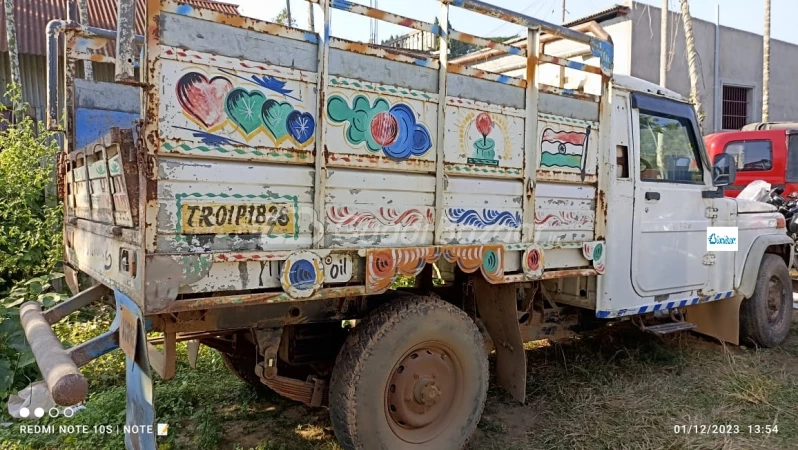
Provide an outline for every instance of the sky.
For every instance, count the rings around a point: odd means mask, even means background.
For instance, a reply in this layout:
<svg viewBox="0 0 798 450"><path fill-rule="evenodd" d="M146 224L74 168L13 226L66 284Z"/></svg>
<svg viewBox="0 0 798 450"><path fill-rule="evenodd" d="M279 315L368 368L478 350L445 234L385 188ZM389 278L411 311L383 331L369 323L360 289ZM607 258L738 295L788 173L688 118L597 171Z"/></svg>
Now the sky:
<svg viewBox="0 0 798 450"><path fill-rule="evenodd" d="M763 0L690 0L691 13L694 17L713 22L715 21L717 5L720 4L720 21L722 25L762 34L763 30ZM480 36L507 36L519 33L522 28L453 7L450 10L450 20L453 28ZM798 33L792 32L798 12L798 0L772 0L771 38L798 44ZM484 0L490 3L554 23L561 23L562 13L562 0ZM435 0L377 0L380 9L432 23L439 10L439 3ZM368 41L370 19L346 12L333 10L331 21L333 36L360 41ZM240 5L239 11L247 16L268 20L273 19L285 6L287 0L220 0ZM566 22L588 15L622 2L622 0L566 0ZM307 28L308 3L303 0L290 0L293 17L299 28ZM379 40L411 31L406 28L384 22L379 22ZM679 0L669 0L670 11L679 10ZM316 5L316 29L320 28L320 11ZM663 0L640 0L659 7ZM370 0L354 0L354 2L368 5Z"/></svg>

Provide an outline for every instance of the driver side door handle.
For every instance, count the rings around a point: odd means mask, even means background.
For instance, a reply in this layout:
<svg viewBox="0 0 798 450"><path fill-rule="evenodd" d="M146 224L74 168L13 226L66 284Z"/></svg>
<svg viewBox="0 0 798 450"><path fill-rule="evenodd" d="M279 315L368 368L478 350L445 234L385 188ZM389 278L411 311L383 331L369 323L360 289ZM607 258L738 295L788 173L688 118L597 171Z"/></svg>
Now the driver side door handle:
<svg viewBox="0 0 798 450"><path fill-rule="evenodd" d="M651 191L645 193L645 199L648 200L660 200L660 193L658 192L651 192Z"/></svg>

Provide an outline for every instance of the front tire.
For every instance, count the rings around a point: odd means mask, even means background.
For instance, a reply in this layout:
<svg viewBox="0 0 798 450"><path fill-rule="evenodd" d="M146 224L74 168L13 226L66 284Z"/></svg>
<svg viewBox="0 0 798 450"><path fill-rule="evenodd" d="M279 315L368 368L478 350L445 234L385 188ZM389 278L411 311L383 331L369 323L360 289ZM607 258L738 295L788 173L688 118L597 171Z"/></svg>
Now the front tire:
<svg viewBox="0 0 798 450"><path fill-rule="evenodd" d="M482 336L474 323L463 311L440 299L415 296L389 302L374 311L354 329L338 356L331 378L330 397L331 420L336 436L345 450L393 449L461 449L477 426L486 401L488 381L488 362Z"/></svg>
<svg viewBox="0 0 798 450"><path fill-rule="evenodd" d="M762 260L754 292L751 297L742 301L740 313L740 342L768 348L778 346L786 340L790 330L792 315L792 284L788 268L782 258L774 254L765 254Z"/></svg>

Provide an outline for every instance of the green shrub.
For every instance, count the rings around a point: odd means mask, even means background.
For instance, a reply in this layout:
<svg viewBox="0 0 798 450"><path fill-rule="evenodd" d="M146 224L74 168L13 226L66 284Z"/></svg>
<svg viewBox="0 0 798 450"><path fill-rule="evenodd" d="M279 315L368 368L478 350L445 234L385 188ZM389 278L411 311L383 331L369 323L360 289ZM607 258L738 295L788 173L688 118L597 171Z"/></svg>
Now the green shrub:
<svg viewBox="0 0 798 450"><path fill-rule="evenodd" d="M44 194L49 190L54 193L54 161L59 149L53 134L48 132L33 119L24 115L27 105L22 103L19 88L9 87L5 98L13 107L0 104L0 405L4 406L7 395L39 376L19 321L19 305L30 300L39 301L46 308L62 300L65 296L52 290L52 281L64 276L53 272L62 255L61 227L62 213L56 197Z"/></svg>
<svg viewBox="0 0 798 450"><path fill-rule="evenodd" d="M45 192L49 189L54 192L54 161L59 149L53 134L48 132L33 119L21 113L28 107L20 102L19 88L10 87L6 96L8 102L17 106L11 107L0 104L0 172L0 292L6 291L19 281L51 272L62 256L61 237L62 211L55 198L45 200ZM8 120L12 114L16 121Z"/></svg>

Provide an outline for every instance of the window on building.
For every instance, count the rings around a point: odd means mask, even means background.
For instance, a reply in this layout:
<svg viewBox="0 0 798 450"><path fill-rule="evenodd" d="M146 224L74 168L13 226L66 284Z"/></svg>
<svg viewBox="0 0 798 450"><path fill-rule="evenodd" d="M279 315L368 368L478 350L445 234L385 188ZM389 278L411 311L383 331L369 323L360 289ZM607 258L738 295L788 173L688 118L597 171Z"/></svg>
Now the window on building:
<svg viewBox="0 0 798 450"><path fill-rule="evenodd" d="M645 111L641 111L639 116L640 136L640 180L645 181L658 181L682 183L702 183L703 179L702 167L698 159L697 142L692 131L691 123L685 118Z"/></svg>
<svg viewBox="0 0 798 450"><path fill-rule="evenodd" d="M728 130L738 130L750 122L749 117L749 109L752 89L750 88L735 86L727 86L723 85L722 110L722 128Z"/></svg>
<svg viewBox="0 0 798 450"><path fill-rule="evenodd" d="M772 146L770 140L759 140L757 141L735 141L727 144L724 151L734 157L738 171L757 171L770 170L772 167Z"/></svg>

